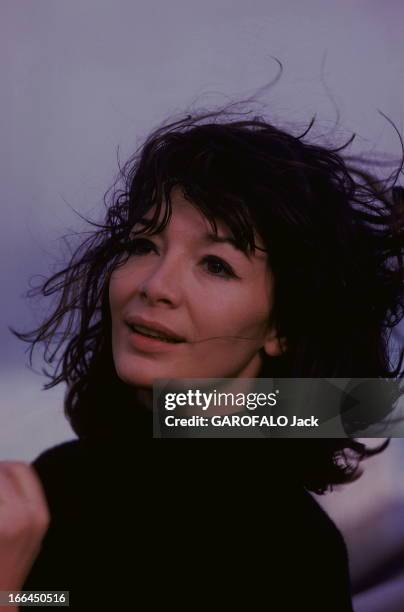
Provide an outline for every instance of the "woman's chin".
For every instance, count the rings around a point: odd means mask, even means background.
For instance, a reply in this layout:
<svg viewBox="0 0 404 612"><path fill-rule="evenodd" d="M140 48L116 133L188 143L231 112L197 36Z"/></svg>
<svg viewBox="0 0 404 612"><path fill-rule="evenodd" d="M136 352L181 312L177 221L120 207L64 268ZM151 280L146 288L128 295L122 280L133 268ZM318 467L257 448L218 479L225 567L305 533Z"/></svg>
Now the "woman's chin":
<svg viewBox="0 0 404 612"><path fill-rule="evenodd" d="M118 376L124 383L133 387L140 388L152 388L154 380L151 376L139 374L139 373L134 374L123 372L118 372Z"/></svg>
<svg viewBox="0 0 404 612"><path fill-rule="evenodd" d="M168 379L175 378L170 371L159 371L155 368L144 368L140 367L136 368L120 367L116 368L118 376L125 384L139 388L152 389L154 382L158 379Z"/></svg>

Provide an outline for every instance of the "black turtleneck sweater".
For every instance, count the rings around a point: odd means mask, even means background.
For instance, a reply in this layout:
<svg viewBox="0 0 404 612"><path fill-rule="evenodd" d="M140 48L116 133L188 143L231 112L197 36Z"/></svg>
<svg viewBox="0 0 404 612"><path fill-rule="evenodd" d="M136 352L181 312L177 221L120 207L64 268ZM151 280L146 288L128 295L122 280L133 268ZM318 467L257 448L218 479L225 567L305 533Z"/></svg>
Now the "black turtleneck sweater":
<svg viewBox="0 0 404 612"><path fill-rule="evenodd" d="M310 494L300 485L285 477L268 440L245 442L151 440L151 415L141 411L133 429L96 440L73 440L45 451L33 463L44 487L51 513L51 525L44 539L41 551L24 585L23 590L70 590L70 610L90 610L105 607L112 610L162 608L188 611L200 606L229 611L236 606L249 610L296 610L352 612L346 547L338 529Z"/></svg>

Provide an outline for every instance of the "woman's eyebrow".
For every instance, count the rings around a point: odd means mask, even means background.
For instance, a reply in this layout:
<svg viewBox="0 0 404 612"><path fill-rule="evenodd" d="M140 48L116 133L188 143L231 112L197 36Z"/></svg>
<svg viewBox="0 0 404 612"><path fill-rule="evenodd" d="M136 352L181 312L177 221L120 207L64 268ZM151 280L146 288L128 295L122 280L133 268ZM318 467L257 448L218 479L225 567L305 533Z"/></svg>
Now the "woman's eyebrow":
<svg viewBox="0 0 404 612"><path fill-rule="evenodd" d="M219 236L214 233L205 233L200 240L207 243L212 244L229 244L235 249L242 254L251 262L253 257L245 250L241 248L241 247L233 237L229 236Z"/></svg>
<svg viewBox="0 0 404 612"><path fill-rule="evenodd" d="M225 236L221 237L216 234L212 233L205 233L201 238L200 240L205 242L214 243L227 243L234 247L235 249L240 250L241 250L240 246L236 243L235 239L229 236Z"/></svg>
<svg viewBox="0 0 404 612"><path fill-rule="evenodd" d="M242 250L237 244L234 238L230 237L219 237L217 234L208 232L201 236L200 241L212 243L227 243L229 244L238 250ZM147 226L150 221L149 219L140 219L134 224L136 225Z"/></svg>
<svg viewBox="0 0 404 612"><path fill-rule="evenodd" d="M230 236L219 236L215 233L211 232L207 232L200 237L199 241L211 244L228 244L238 251L244 255L250 260L251 256L247 252L243 250L234 238ZM139 219L135 225L147 226L150 221L149 219Z"/></svg>

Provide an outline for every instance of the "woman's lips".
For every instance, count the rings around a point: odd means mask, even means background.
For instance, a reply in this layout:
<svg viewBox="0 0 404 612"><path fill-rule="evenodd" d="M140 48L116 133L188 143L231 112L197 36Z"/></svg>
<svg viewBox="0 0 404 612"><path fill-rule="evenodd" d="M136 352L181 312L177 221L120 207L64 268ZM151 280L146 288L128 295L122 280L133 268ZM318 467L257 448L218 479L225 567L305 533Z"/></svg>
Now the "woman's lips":
<svg viewBox="0 0 404 612"><path fill-rule="evenodd" d="M149 333L150 330L152 335L162 336L164 341L165 339L177 341L185 341L186 339L178 334L173 330L161 323L156 321L151 321L139 316L135 316L131 315L124 321L133 331L137 331L141 333L141 334L145 332L146 337Z"/></svg>
<svg viewBox="0 0 404 612"><path fill-rule="evenodd" d="M173 350L176 347L184 343L185 342L170 342L147 336L143 335L139 332L135 331L128 326L127 328L131 345L136 349L145 352L157 352Z"/></svg>

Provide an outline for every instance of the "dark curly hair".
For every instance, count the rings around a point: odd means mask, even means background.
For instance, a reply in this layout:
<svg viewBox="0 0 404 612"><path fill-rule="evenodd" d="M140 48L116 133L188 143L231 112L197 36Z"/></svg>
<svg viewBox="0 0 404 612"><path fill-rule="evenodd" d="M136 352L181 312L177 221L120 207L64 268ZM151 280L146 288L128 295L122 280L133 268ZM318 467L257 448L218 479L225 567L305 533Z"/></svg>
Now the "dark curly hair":
<svg viewBox="0 0 404 612"><path fill-rule="evenodd" d="M186 198L200 210L216 230L216 219L226 223L242 251L255 252L253 229L257 229L267 249L268 262L275 278L273 320L279 336L287 339L288 350L279 357L264 356L263 377L362 377L401 378L404 349L400 350L397 365L391 363L388 346L392 329L403 317L404 190L396 184L404 163L383 181L368 171L365 160L342 155L354 137L337 149L310 143L307 139L315 119L301 135L292 135L259 116L234 113L228 108L217 111L190 114L157 128L121 170L113 187L105 195L107 211L104 223L90 222L95 228L73 253L70 262L27 295L60 295L51 313L38 329L28 332L10 331L31 345L30 364L35 345L43 342L45 363L55 364L53 372L43 371L51 380L44 389L66 382L65 413L78 437L88 439L120 424L123 430L133 402L133 390L118 378L112 357L108 284L111 271L130 255L130 230L151 206L157 205L147 232L160 232L169 221L171 213L170 193L174 186L180 186ZM375 453L354 439L316 440L271 440L277 452L308 489L321 493L331 485L356 479L360 460Z"/></svg>

